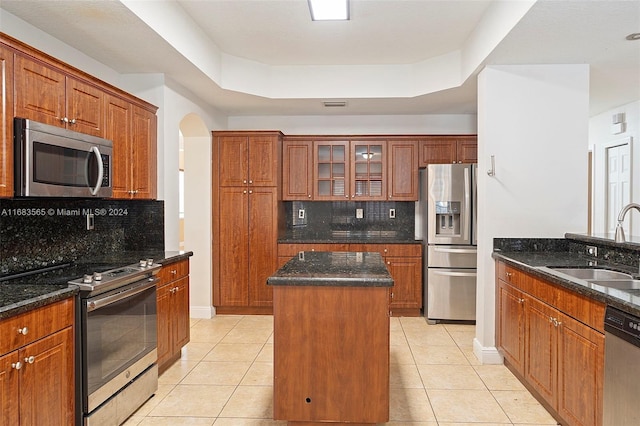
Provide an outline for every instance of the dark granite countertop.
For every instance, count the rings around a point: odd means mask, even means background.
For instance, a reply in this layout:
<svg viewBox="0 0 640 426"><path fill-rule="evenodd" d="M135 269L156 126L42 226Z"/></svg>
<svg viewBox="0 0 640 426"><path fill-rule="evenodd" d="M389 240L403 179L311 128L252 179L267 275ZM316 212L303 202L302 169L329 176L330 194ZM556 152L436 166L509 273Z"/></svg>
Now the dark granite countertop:
<svg viewBox="0 0 640 426"><path fill-rule="evenodd" d="M290 260L267 280L268 285L279 286L340 286L389 287L393 286L393 280L379 253L367 252L309 252L304 252Z"/></svg>
<svg viewBox="0 0 640 426"><path fill-rule="evenodd" d="M99 258L86 259L86 263L82 263L61 269L11 279L0 282L0 319L7 318L56 301L77 295L79 291L77 287L66 284L69 280L80 277L95 265L103 269L136 263L141 259L153 258L156 263L165 264L191 257L193 252L151 250L143 252L131 252L111 253Z"/></svg>
<svg viewBox="0 0 640 426"><path fill-rule="evenodd" d="M394 231L342 231L320 232L314 232L306 230L295 230L288 231L279 237L278 243L293 244L300 244L304 243L317 244L416 244L420 244L422 240L415 240L414 234L401 233Z"/></svg>
<svg viewBox="0 0 640 426"><path fill-rule="evenodd" d="M576 252L562 251L541 252L533 251L493 251L492 257L524 271L536 277L556 284L582 295L617 308L634 315L640 316L640 290L623 290L599 286L550 269L550 267L575 267L579 268L596 267L628 273L636 278L640 278L640 274L637 268L609 262L601 259L594 259Z"/></svg>

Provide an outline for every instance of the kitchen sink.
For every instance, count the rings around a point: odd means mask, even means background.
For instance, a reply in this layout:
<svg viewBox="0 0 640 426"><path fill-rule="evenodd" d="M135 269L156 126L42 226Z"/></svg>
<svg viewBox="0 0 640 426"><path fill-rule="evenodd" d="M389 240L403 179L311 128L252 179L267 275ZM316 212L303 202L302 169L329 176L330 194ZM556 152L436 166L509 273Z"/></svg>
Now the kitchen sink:
<svg viewBox="0 0 640 426"><path fill-rule="evenodd" d="M604 287L617 289L622 290L635 290L640 289L640 280L628 279L619 279L615 280L591 280L590 283L594 286L600 286Z"/></svg>
<svg viewBox="0 0 640 426"><path fill-rule="evenodd" d="M631 281L632 276L629 274L605 269L591 268L548 268L555 271L580 279L588 281L596 281L618 280Z"/></svg>

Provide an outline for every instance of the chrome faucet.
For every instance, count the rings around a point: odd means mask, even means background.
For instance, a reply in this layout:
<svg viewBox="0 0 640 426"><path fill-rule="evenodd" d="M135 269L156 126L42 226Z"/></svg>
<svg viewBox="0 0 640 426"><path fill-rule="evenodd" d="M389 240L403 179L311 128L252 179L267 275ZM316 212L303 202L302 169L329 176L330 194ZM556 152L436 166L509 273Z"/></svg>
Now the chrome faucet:
<svg viewBox="0 0 640 426"><path fill-rule="evenodd" d="M618 216L618 221L615 232L615 242L624 242L626 241L622 224L624 220L626 213L632 208L634 208L640 212L640 204L634 203L630 203L622 208Z"/></svg>

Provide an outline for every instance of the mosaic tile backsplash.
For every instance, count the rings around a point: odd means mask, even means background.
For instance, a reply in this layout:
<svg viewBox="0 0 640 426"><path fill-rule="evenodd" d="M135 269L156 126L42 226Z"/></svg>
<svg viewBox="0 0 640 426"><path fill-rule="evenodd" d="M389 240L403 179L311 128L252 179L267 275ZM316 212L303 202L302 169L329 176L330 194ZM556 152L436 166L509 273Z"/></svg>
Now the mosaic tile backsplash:
<svg viewBox="0 0 640 426"><path fill-rule="evenodd" d="M79 260L87 261L113 252L134 251L149 249L164 250L164 201L69 199L41 198L37 199L0 199L0 276ZM87 213L93 214L94 230L87 230Z"/></svg>

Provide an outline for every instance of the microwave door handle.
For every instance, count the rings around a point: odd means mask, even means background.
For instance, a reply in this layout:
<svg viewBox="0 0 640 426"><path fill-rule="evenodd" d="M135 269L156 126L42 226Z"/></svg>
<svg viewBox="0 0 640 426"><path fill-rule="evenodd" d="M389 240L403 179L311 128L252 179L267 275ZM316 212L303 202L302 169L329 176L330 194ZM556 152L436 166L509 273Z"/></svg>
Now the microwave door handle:
<svg viewBox="0 0 640 426"><path fill-rule="evenodd" d="M98 169L98 176L96 186L95 188L90 188L91 194L95 196L97 194L101 187L104 174L102 159L99 149L95 146L93 146L90 151L95 155L97 159Z"/></svg>

